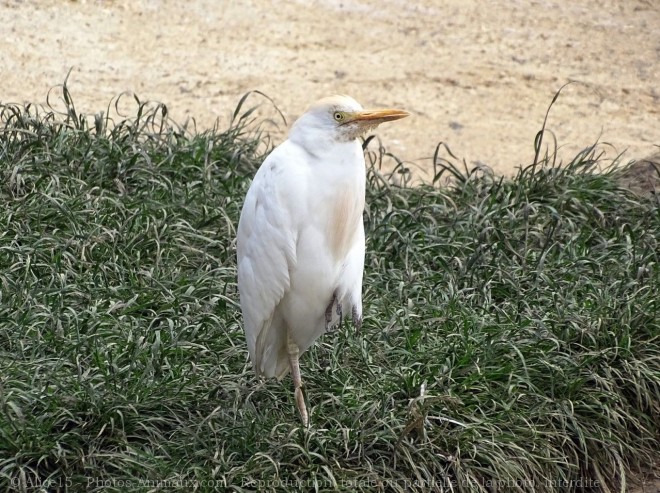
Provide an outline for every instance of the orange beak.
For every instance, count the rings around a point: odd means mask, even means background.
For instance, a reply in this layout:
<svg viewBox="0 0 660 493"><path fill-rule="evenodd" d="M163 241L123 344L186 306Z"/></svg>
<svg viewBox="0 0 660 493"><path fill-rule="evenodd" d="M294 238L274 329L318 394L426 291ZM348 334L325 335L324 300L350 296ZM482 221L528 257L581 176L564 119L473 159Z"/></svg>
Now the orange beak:
<svg viewBox="0 0 660 493"><path fill-rule="evenodd" d="M381 123L401 119L410 116L410 113L406 111L398 109L378 109L376 110L367 110L354 113L350 121L363 122L369 124L377 125Z"/></svg>

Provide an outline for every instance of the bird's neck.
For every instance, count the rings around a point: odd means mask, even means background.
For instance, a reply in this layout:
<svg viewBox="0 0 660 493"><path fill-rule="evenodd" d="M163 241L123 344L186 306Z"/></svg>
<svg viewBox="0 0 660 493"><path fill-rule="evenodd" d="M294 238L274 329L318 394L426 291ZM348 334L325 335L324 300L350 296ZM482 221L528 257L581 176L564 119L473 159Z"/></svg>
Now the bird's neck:
<svg viewBox="0 0 660 493"><path fill-rule="evenodd" d="M306 153L315 158L321 158L339 153L347 154L355 152L355 148L360 146L358 139L353 138L349 139L337 133L314 127L294 124L289 133L288 137L290 141L304 149Z"/></svg>

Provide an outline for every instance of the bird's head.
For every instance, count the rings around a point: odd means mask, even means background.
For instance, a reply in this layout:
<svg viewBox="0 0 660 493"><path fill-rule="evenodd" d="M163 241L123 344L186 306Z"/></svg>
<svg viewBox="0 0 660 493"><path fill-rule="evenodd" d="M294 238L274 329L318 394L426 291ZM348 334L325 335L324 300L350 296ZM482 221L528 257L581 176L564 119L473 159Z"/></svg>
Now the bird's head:
<svg viewBox="0 0 660 493"><path fill-rule="evenodd" d="M307 110L294 124L291 130L290 137L295 138L297 133L306 140L330 140L336 142L349 142L356 139L371 129L382 123L397 120L409 116L409 112L397 109L384 109L364 110L362 106L352 98L344 95L324 98L311 105Z"/></svg>

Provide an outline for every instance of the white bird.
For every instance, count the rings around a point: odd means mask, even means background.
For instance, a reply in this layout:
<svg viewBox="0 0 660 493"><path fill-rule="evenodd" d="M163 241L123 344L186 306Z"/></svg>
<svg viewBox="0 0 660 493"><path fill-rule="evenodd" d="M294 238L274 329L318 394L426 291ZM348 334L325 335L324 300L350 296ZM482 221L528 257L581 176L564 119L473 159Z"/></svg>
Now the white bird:
<svg viewBox="0 0 660 493"><path fill-rule="evenodd" d="M293 124L286 141L273 150L258 170L245 198L237 233L238 284L246 337L250 358L257 374L281 379L291 370L297 406L304 426L308 426L308 415L302 391L299 358L320 336L342 320L343 312L351 313L355 324L362 324L362 284L365 249L363 218L366 176L364 155L358 137L381 123L407 117L409 112L395 109L364 110L354 99L346 96L332 96L316 102Z"/></svg>

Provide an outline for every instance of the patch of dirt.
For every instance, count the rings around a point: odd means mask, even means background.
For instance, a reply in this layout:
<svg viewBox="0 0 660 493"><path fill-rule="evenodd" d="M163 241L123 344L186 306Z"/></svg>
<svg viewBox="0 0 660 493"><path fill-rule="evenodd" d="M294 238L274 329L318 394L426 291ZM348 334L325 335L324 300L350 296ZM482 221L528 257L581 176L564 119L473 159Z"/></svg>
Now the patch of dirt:
<svg viewBox="0 0 660 493"><path fill-rule="evenodd" d="M436 144L441 141L468 164L485 163L499 173L509 174L532 161L534 136L557 89L571 80L552 109L547 127L555 134L563 161L598 140L613 145L604 147L611 158L624 151L628 160L650 155L660 140L660 10L655 0L577 0L573 2L496 0L486 5L476 0L324 0L216 2L212 0L173 2L161 0L68 1L64 0L0 0L0 16L3 20L0 36L0 102L44 102L48 89L63 82L69 68L74 67L68 84L79 111L92 114L106 109L109 101L123 91L133 91L143 100L164 101L177 122L193 116L201 129L212 125L217 118L225 125L242 94L258 88L272 98L291 123L312 101L334 92L352 95L366 107L393 106L408 109L415 116L394 124L384 125L377 132L390 152L428 171ZM275 134L276 143L283 138L283 130Z"/></svg>
<svg viewBox="0 0 660 493"><path fill-rule="evenodd" d="M656 154L637 161L626 170L619 178L619 184L642 196L648 196L654 194L660 196L660 151Z"/></svg>

